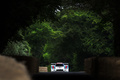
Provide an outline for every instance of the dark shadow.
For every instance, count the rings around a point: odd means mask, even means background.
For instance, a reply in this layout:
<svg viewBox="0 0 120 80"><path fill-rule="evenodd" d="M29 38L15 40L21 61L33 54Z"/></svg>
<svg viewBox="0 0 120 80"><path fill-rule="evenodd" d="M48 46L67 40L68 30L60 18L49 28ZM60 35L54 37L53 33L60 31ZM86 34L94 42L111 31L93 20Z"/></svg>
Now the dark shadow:
<svg viewBox="0 0 120 80"><path fill-rule="evenodd" d="M44 80L42 79L47 80L51 80L49 79L54 80L68 80L72 79L77 80L97 80L95 79L91 76L84 72L50 72L44 73L46 72L40 72L42 73L34 74L32 75L32 79L35 80Z"/></svg>

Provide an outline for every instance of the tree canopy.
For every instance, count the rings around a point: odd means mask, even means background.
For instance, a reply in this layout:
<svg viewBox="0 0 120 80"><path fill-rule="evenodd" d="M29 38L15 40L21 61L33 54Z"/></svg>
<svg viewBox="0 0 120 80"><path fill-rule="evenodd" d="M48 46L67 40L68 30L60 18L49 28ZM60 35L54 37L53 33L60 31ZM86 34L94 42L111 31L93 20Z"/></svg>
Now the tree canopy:
<svg viewBox="0 0 120 80"><path fill-rule="evenodd" d="M39 65L48 65L52 62L56 62L60 61L65 62L69 62L71 67L71 71L82 70L83 68L83 59L92 56L120 56L120 36L119 38L120 31L120 27L119 29L120 23L120 12L119 3L115 0L114 2L111 0L56 0L50 0L52 1L44 0L30 0L32 1L24 0L19 1L13 0L6 3L7 7L4 12L8 14L6 15L4 14L3 22L2 23L4 24L1 30L1 36L5 35L1 39L0 45L4 45L0 48L2 52L5 45L7 45L5 50L3 51L9 53L9 50L16 52L18 51L24 54L27 54L25 50L26 46L29 48L29 54L33 56L38 58L40 62ZM24 32L16 36L16 33L21 27L23 31ZM8 42L8 45L6 44L8 40L9 39L14 36L15 37L11 39L13 40ZM16 45L18 48L13 49ZM9 47L13 45L15 46L11 47ZM24 49L22 48L24 45ZM23 42L26 41L26 43ZM13 50L11 50L12 47Z"/></svg>
<svg viewBox="0 0 120 80"><path fill-rule="evenodd" d="M120 23L120 14L119 16L120 12L120 6L117 0L112 1L114 0L65 0L63 5L67 6L67 8L70 7L80 8L84 10L94 11L96 13L100 16L102 17L102 22L105 23L110 21L113 25L114 43L114 52L115 56L120 56L120 44L119 46L120 42L119 43L120 39L120 38L118 34L120 34L120 27L119 29Z"/></svg>
<svg viewBox="0 0 120 80"><path fill-rule="evenodd" d="M40 62L40 65L48 65L52 62L56 62L60 61L65 62L69 62L72 67L71 71L82 70L83 68L84 57L85 58L86 58L90 56L102 56L100 55L109 56L114 55L113 52L113 36L112 23L110 22L102 23L102 18L98 15L94 13L89 11L77 10L64 10L61 12L59 12L56 14L58 18L58 21L50 22L52 21L45 21L41 22L38 20L33 23L35 24L30 25L25 32L25 40L27 40L31 47L31 51L33 56L38 57Z"/></svg>
<svg viewBox="0 0 120 80"><path fill-rule="evenodd" d="M59 9L59 5L61 4L61 0L56 0L58 1L54 0L19 0L21 1L14 0L11 0L7 1L2 1L1 4L2 4L4 8L2 8L1 13L1 32L0 30L1 34L0 32L1 39L0 44L1 46L0 51L2 52L7 44L8 40L16 34L18 30L22 28L22 29L26 29L26 26L28 26L32 24L32 20L34 20L38 19L42 21L50 19L52 20L56 20L55 15L55 10L58 9Z"/></svg>

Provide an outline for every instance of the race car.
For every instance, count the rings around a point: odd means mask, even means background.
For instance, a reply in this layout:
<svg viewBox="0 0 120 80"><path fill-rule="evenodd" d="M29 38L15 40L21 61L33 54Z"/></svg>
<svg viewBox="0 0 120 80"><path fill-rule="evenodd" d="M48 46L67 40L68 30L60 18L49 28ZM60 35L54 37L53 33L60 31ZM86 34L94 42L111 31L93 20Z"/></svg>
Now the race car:
<svg viewBox="0 0 120 80"><path fill-rule="evenodd" d="M51 63L51 72L69 72L69 64L67 63L58 62L56 63Z"/></svg>

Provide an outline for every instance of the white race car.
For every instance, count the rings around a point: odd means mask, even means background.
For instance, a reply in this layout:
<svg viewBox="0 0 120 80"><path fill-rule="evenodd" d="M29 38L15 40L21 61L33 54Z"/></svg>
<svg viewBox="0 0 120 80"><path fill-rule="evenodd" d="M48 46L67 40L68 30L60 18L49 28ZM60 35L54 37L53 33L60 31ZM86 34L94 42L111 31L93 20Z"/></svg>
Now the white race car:
<svg viewBox="0 0 120 80"><path fill-rule="evenodd" d="M69 72L69 64L67 63L58 62L56 63L51 63L51 72Z"/></svg>

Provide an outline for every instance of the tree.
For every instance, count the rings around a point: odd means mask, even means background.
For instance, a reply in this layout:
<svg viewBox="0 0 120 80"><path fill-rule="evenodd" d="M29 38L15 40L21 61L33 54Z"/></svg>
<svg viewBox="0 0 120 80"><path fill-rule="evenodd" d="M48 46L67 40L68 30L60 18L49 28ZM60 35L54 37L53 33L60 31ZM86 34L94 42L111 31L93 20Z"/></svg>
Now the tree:
<svg viewBox="0 0 120 80"><path fill-rule="evenodd" d="M22 42L16 41L9 41L5 49L2 54L5 55L14 55L27 56L31 56L30 51L30 47L29 49L27 41L20 41Z"/></svg>
<svg viewBox="0 0 120 80"><path fill-rule="evenodd" d="M30 45L32 54L33 56L38 58L40 62L39 64L41 65L45 65L44 59L45 57L45 53L48 53L46 52L45 51L46 46L47 48L47 43L48 45L51 41L52 40L58 38L59 36L63 36L62 35L61 31L53 31L55 30L51 27L55 26L50 22L45 21L41 22L38 20L37 20L33 23L35 24L30 25L25 32L25 40L27 40ZM54 45L54 42L53 43Z"/></svg>
<svg viewBox="0 0 120 80"><path fill-rule="evenodd" d="M103 47L107 47L105 48L108 49L107 46L112 50L112 45L108 43L111 43L109 42L113 43L113 39L112 41L113 36L112 23L110 22L102 23L102 18L96 14L88 11L81 11L69 10L63 15L61 15L61 21L62 25L61 26L63 25L63 29L62 30L66 32L64 33L70 37L74 37L72 38L76 37L76 41L78 37L78 42L76 42L82 44L86 47L88 47L88 52L96 53L93 55L98 55L103 53L106 54L110 55L114 53L109 54L111 53L109 52L113 52L111 51L107 52L106 50L106 53ZM73 41L75 40L74 38ZM91 50L90 48L91 46ZM68 40L69 42L69 39Z"/></svg>
<svg viewBox="0 0 120 80"><path fill-rule="evenodd" d="M120 6L117 0L114 1L110 0L66 0L67 1L63 3L67 3L62 6L71 6L77 8L81 8L85 10L87 9L88 10L96 12L100 16L102 17L102 22L105 23L110 21L113 25L114 35L114 52L115 56L120 56L120 36L119 38L120 30L119 26L120 22L120 14L119 16L120 12L120 8L119 8ZM70 3L69 4L69 5L66 4Z"/></svg>
<svg viewBox="0 0 120 80"><path fill-rule="evenodd" d="M31 47L30 47L28 42L25 40L22 29L21 29L16 33L18 34L16 34L8 41L7 45L2 53L4 55L14 55L27 56L32 56L31 51ZM16 40L14 39L17 38Z"/></svg>
<svg viewBox="0 0 120 80"><path fill-rule="evenodd" d="M59 6L61 2L61 0L48 0L50 1L46 0L22 0L18 1L14 0L10 0L6 2L7 1L4 1L0 2L5 6L8 6L1 9L2 14L1 12L1 14L2 18L1 16L1 26L0 33L1 31L0 35L1 37L0 46L1 44L0 51L2 52L5 46L6 44L7 46L8 39L9 39L15 35L19 29L24 28L22 29L26 29L26 26L28 26L32 24L32 20L36 20L37 18L41 20L42 21L44 21L44 19L48 20L46 19L56 20L55 15L55 10L60 7Z"/></svg>
<svg viewBox="0 0 120 80"><path fill-rule="evenodd" d="M112 51L113 41L113 36L112 23L110 22L102 23L102 18L98 15L94 13L89 11L78 10L66 9L68 10L63 10L60 12L59 12L56 14L59 20L54 22L49 21L45 21L41 22L38 20L34 21L34 24L30 25L26 30L24 36L25 40L30 44L32 55L38 58L40 62L39 65L48 65L52 62L58 62L60 61L65 62L69 62L71 67L72 67L71 71L82 70L83 70L84 58L91 56L95 56L106 55L110 56L113 55L113 49Z"/></svg>
<svg viewBox="0 0 120 80"><path fill-rule="evenodd" d="M98 15L92 12L88 11L67 9L68 10L63 10L62 12L58 12L57 17L58 15L59 20L53 24L57 27L56 28L55 30L61 30L64 36L60 37L59 39L57 38L52 41L51 42L46 44L45 48L45 52L49 54L50 59L49 62L55 62L60 61L65 62L69 62L71 67L72 67L71 71L82 70L83 70L83 66L84 58L91 56L110 55L108 56L113 55L113 49L112 51L113 41L113 35L112 24L111 22L103 23L102 22L102 18ZM73 66L76 65L77 65L77 67Z"/></svg>

